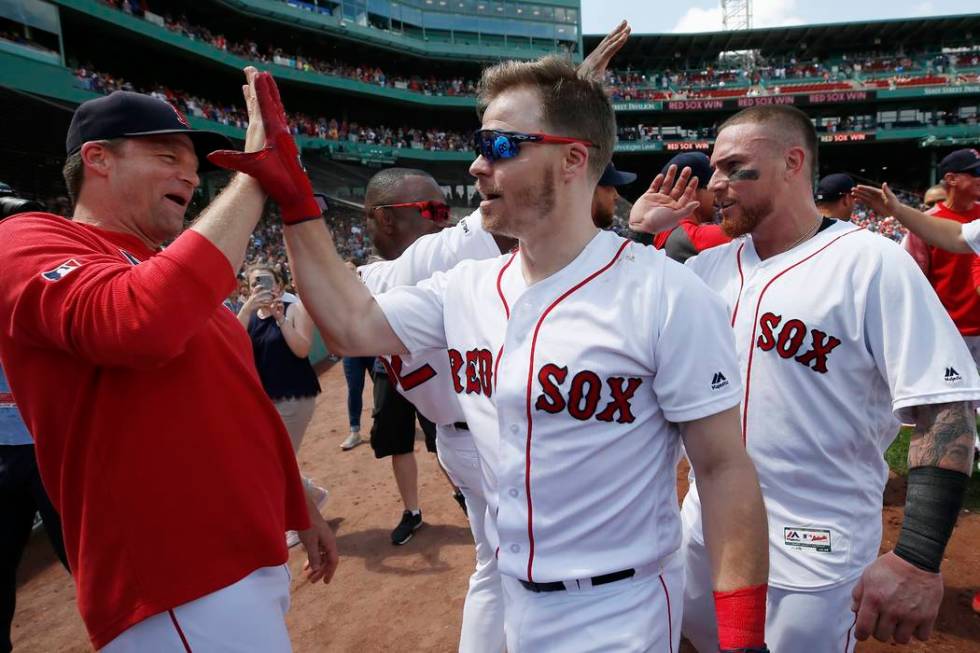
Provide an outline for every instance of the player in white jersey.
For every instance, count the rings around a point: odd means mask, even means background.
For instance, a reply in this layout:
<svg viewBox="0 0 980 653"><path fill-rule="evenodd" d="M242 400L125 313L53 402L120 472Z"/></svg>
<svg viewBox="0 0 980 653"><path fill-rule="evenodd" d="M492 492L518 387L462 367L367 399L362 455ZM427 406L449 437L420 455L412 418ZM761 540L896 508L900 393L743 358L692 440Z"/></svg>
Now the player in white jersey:
<svg viewBox="0 0 980 653"><path fill-rule="evenodd" d="M463 263L416 286L395 288L374 299L346 272L323 226L313 221L286 230L287 247L300 292L331 349L352 353L406 353L449 348L453 385L484 465L491 542L495 543L504 595L508 651L670 651L678 648L683 575L674 473L682 437L702 487L706 538L712 549L717 609L725 648L762 650L767 548L761 538L729 536L744 530L760 534L765 530L764 509L752 467L740 443L737 406L741 394L732 338L720 301L693 275L662 255L595 228L590 215L591 196L615 143L615 122L611 106L599 83L580 80L567 62L553 57L534 62L507 62L486 70L482 82L483 129L474 134L479 154L471 169L484 200L480 207L486 230L518 237L521 249L503 258ZM683 211L690 197L671 198L666 211ZM685 346L692 337L700 343L696 352Z"/></svg>
<svg viewBox="0 0 980 653"><path fill-rule="evenodd" d="M709 186L723 212L723 228L737 240L699 254L687 263L727 303L741 361L744 389L742 408L743 438L759 473L768 512L770 565L767 637L774 650L803 649L814 653L852 651L857 638L907 643L911 638L928 639L943 594L939 565L969 477L974 426L970 401L980 398L980 382L971 357L949 317L910 257L893 242L844 222L820 217L812 198L811 177L815 166L816 136L806 115L792 107L760 107L738 113L721 126L711 160L715 170ZM683 505L688 576L683 632L702 653L717 650L713 618L706 597L710 587L700 522L699 484L694 484ZM917 425L909 453L909 490L904 525L895 550L877 559L882 493L888 475L883 455L903 420Z"/></svg>
<svg viewBox="0 0 980 653"><path fill-rule="evenodd" d="M438 457L449 478L463 494L476 549L476 568L470 579L464 607L459 649L463 653L500 653L504 650L503 605L494 551L485 534L486 505L479 456L454 393L448 354L444 349L419 356L389 356L386 366L397 390L425 417L436 424ZM426 209L415 200L436 201L444 196L436 181L422 170L389 169L375 175L369 183L365 205L370 216L368 227L375 248L393 258L359 267L358 273L372 294L379 294L394 287L416 284L436 272L450 269L461 260L494 258L500 256L502 245L483 229L479 210L464 218L453 227L416 238L421 229L402 228L395 223L426 220ZM402 211L382 216L373 216L379 203L401 204Z"/></svg>

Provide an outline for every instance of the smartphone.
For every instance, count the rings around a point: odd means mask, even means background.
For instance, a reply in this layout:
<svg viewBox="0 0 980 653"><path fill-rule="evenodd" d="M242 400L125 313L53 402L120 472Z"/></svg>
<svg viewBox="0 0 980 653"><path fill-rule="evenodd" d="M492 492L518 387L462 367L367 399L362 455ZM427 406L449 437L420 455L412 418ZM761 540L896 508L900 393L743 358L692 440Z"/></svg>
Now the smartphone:
<svg viewBox="0 0 980 653"><path fill-rule="evenodd" d="M257 275L256 280L257 286L262 289L268 291L272 291L274 282L274 278L270 275Z"/></svg>

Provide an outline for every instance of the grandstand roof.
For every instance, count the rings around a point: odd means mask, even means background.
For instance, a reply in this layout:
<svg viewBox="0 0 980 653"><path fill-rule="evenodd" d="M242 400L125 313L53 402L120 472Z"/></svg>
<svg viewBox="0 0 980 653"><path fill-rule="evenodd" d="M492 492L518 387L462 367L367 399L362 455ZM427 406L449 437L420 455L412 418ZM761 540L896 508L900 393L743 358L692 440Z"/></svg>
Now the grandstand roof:
<svg viewBox="0 0 980 653"><path fill-rule="evenodd" d="M759 50L763 52L793 52L818 56L824 52L897 49L902 46L919 50L933 46L955 46L972 45L980 34L980 13L957 15L892 19L888 20L818 24L773 28L695 33L633 34L616 59L619 63L629 62L631 66L654 68L669 66L676 57L701 60L714 57L720 52L750 50ZM583 39L584 53L593 50L604 35L585 35Z"/></svg>

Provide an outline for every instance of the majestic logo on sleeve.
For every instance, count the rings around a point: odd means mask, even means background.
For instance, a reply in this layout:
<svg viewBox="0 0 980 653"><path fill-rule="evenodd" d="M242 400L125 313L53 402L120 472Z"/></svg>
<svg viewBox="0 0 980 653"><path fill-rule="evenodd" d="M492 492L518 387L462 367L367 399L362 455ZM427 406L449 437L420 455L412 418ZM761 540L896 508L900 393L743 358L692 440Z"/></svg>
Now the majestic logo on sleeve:
<svg viewBox="0 0 980 653"><path fill-rule="evenodd" d="M54 282L59 281L75 270L81 267L81 264L75 259L69 259L54 269L52 270L41 273L42 278L50 282Z"/></svg>
<svg viewBox="0 0 980 653"><path fill-rule="evenodd" d="M597 421L624 423L631 423L636 420L631 410L631 400L642 382L641 378L608 377L605 382L594 372L587 370L577 373L565 387L569 368L547 363L540 368L537 378L541 386L541 392L534 404L535 410L555 414L566 410L575 419L585 421L595 417ZM609 400L597 414L604 387L609 387Z"/></svg>
<svg viewBox="0 0 980 653"><path fill-rule="evenodd" d="M715 373L712 379L711 388L713 390L719 390L729 385L727 378L720 371Z"/></svg>
<svg viewBox="0 0 980 653"><path fill-rule="evenodd" d="M828 357L833 350L841 344L841 340L818 329L809 329L805 323L798 319L791 319L782 324L782 316L767 312L761 316L759 325L761 332L756 344L763 351L774 351L786 360L792 358L813 371L823 374L828 371ZM809 337L809 348L800 353Z"/></svg>
<svg viewBox="0 0 980 653"><path fill-rule="evenodd" d="M952 367L950 366L945 368L945 382L948 384L953 384L962 381L962 376Z"/></svg>

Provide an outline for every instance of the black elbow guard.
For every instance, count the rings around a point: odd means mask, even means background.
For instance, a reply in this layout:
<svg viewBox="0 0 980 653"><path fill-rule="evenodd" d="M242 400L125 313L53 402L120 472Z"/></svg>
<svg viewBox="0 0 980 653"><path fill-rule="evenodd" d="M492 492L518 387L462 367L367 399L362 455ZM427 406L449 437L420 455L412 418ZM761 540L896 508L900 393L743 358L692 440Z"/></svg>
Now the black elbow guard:
<svg viewBox="0 0 980 653"><path fill-rule="evenodd" d="M909 470L907 497L903 525L893 553L918 568L935 573L939 572L945 547L955 525L970 477L963 473L936 467L920 467Z"/></svg>

